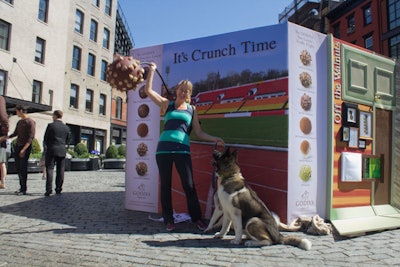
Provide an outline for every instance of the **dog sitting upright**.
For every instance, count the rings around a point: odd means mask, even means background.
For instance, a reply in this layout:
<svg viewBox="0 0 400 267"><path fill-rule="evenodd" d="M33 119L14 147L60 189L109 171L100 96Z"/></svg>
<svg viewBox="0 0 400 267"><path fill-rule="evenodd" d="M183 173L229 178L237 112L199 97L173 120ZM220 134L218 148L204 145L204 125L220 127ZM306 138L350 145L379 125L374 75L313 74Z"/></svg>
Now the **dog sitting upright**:
<svg viewBox="0 0 400 267"><path fill-rule="evenodd" d="M250 239L245 242L245 246L266 246L274 244L285 244L295 246L306 250L310 249L312 245L310 241L296 236L284 236L279 232L278 223L264 203L257 195L247 184L241 173L237 160L237 149L232 152L227 147L224 152L214 151L213 155L216 163L217 183L217 195L223 215L222 229L214 235L217 238L223 238L228 232L232 223L235 233L235 238L230 242L234 244L240 244L242 240L243 228L246 234Z"/></svg>

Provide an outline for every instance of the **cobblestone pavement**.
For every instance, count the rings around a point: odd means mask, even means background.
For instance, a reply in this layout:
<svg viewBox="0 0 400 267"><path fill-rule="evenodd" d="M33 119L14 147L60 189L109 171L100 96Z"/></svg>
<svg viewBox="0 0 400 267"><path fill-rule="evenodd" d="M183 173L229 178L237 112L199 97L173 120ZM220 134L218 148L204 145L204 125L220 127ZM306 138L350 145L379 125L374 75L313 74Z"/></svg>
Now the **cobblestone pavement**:
<svg viewBox="0 0 400 267"><path fill-rule="evenodd" d="M342 266L387 266L400 265L400 230L385 231L352 238L341 238L334 235L322 236L307 236L314 245L309 252L291 246L277 245L266 247L249 248L230 244L229 239L233 238L232 234L222 240L213 239L212 234L204 234L198 230L190 222L178 223L176 232L170 233L165 231L162 223L150 220L148 215L158 215L124 209L124 171L102 170L89 172L66 172L64 190L61 195L43 196L45 183L41 178L41 174L30 174L28 179L28 195L19 197L12 192L19 188L17 175L7 175L7 189L0 191L0 266L158 266ZM294 234L305 236L303 232Z"/></svg>

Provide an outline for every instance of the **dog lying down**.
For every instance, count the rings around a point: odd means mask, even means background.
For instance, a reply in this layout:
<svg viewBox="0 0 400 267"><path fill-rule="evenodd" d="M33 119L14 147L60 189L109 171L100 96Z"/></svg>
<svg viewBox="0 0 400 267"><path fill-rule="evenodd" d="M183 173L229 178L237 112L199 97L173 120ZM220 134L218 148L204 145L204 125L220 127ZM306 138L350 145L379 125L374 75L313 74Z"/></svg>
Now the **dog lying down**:
<svg viewBox="0 0 400 267"><path fill-rule="evenodd" d="M222 229L213 236L216 238L223 238L229 231L232 224L235 234L235 238L230 242L233 244L241 244L243 233L250 239L243 243L247 246L267 246L275 244L282 244L295 246L307 250L311 249L312 243L307 239L303 239L297 236L283 236L279 231L279 218L273 216L267 207L257 195L247 184L241 173L237 160L237 150L231 152L228 147L224 152L214 151L213 155L216 165L217 183L218 188L214 196L215 209L208 226L205 231L209 231L214 228L218 221L222 218Z"/></svg>

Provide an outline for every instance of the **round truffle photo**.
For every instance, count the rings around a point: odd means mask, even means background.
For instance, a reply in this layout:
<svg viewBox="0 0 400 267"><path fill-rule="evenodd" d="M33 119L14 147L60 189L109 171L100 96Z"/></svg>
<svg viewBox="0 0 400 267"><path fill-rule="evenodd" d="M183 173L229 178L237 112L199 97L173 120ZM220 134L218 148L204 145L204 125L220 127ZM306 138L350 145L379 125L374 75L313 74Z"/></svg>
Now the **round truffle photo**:
<svg viewBox="0 0 400 267"><path fill-rule="evenodd" d="M302 72L299 76L300 81L303 86L307 88L311 86L312 82L312 80L311 75L307 72Z"/></svg>
<svg viewBox="0 0 400 267"><path fill-rule="evenodd" d="M309 154L310 150L310 144L307 140L303 140L300 145L300 149L303 155L306 156Z"/></svg>
<svg viewBox="0 0 400 267"><path fill-rule="evenodd" d="M143 176L147 173L147 164L144 162L139 162L136 166L136 170L138 175Z"/></svg>
<svg viewBox="0 0 400 267"><path fill-rule="evenodd" d="M140 143L137 148L137 152L139 156L145 156L148 150L148 148L146 144L144 143Z"/></svg>
<svg viewBox="0 0 400 267"><path fill-rule="evenodd" d="M137 128L137 132L140 137L146 137L148 133L148 127L146 123L140 123Z"/></svg>
<svg viewBox="0 0 400 267"><path fill-rule="evenodd" d="M301 98L301 102L300 103L303 110L308 111L311 109L311 97L305 93L304 93Z"/></svg>
<svg viewBox="0 0 400 267"><path fill-rule="evenodd" d="M300 121L300 127L301 131L305 134L309 134L311 132L312 128L311 120L310 119L306 117L302 117Z"/></svg>
<svg viewBox="0 0 400 267"><path fill-rule="evenodd" d="M139 90L139 94L140 98L145 99L147 96L146 92L144 90L145 85L143 85Z"/></svg>
<svg viewBox="0 0 400 267"><path fill-rule="evenodd" d="M306 50L302 50L300 54L300 59L303 65L307 66L310 65L311 61L312 61L310 53Z"/></svg>
<svg viewBox="0 0 400 267"><path fill-rule="evenodd" d="M144 118L148 116L149 112L149 106L146 104L141 104L138 109L138 114L140 118Z"/></svg>

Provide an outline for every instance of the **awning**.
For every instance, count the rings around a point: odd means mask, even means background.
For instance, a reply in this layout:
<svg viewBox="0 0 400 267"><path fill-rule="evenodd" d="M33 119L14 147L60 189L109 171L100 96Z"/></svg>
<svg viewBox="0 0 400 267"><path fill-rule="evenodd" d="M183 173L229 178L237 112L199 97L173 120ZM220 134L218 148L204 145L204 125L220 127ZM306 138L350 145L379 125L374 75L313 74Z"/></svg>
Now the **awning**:
<svg viewBox="0 0 400 267"><path fill-rule="evenodd" d="M15 109L16 105L20 105L26 108L27 109L27 113L35 113L40 112L51 111L52 110L52 106L36 103L20 99L4 96L4 97L6 104L7 113L13 115L17 114L16 113Z"/></svg>

